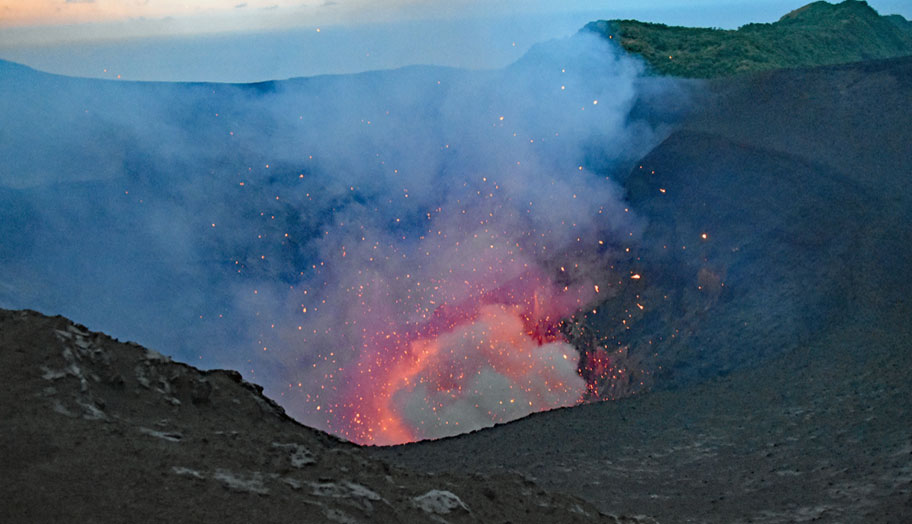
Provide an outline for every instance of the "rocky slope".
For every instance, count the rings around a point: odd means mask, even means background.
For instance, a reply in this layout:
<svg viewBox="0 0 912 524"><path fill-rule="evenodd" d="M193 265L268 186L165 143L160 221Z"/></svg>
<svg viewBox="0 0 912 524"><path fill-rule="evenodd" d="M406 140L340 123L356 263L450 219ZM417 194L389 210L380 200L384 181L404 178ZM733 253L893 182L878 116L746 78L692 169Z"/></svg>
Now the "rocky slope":
<svg viewBox="0 0 912 524"><path fill-rule="evenodd" d="M573 327L578 347L602 347L611 353L613 366L604 377L602 397L614 398L651 387L668 388L754 366L814 340L834 326L853 321L861 311L892 311L905 309L912 279L909 221L912 217L912 191L907 183L912 161L907 145L912 139L902 108L912 94L912 57L809 69L785 70L707 83L694 110L665 141L643 158L626 180L627 200L649 223L641 241L617 266L616 297L577 318Z"/></svg>
<svg viewBox="0 0 912 524"><path fill-rule="evenodd" d="M0 310L0 378L4 385L0 398L0 499L0 522L339 522L638 522L607 516L579 498L556 494L517 474L428 474L389 465L355 446L294 422L255 386L231 370L203 372L136 345L122 343L58 317L49 318L35 312Z"/></svg>

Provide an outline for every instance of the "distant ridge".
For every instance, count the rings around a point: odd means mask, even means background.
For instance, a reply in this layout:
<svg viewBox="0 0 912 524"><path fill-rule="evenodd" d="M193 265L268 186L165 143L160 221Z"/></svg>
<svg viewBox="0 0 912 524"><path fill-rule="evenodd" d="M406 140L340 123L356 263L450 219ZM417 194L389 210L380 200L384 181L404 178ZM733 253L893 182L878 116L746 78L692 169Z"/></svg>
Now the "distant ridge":
<svg viewBox="0 0 912 524"><path fill-rule="evenodd" d="M736 30L678 27L632 20L603 20L590 23L584 29L613 37L620 36L621 45L629 52L641 55L657 74L696 78L712 78L773 69L825 65L912 55L912 23L899 15L881 16L864 1L847 0L836 5L821 1L811 3L784 15L778 22L767 24L748 24Z"/></svg>

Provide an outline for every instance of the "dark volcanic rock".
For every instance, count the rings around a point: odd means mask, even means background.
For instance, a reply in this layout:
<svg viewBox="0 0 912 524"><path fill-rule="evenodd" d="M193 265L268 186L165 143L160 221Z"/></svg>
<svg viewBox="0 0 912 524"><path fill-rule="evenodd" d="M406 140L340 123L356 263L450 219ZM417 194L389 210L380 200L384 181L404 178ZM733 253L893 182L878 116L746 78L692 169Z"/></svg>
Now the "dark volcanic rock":
<svg viewBox="0 0 912 524"><path fill-rule="evenodd" d="M219 370L204 372L133 344L119 342L58 317L50 318L34 312L0 310L0 378L4 385L0 407L0 499L0 521L5 522L445 522L617 522L580 499L552 493L515 474L477 475L452 474L430 475L389 465L351 444L294 422L271 400L261 395L261 387L244 381L237 372Z"/></svg>
<svg viewBox="0 0 912 524"><path fill-rule="evenodd" d="M912 221L912 150L901 145L912 143L904 102L912 99L912 58L813 69L782 71L707 84L694 110L664 142L642 159L624 182L631 209L649 222L641 241L618 266L614 298L599 306L596 314L583 314L576 320L579 330L611 352L616 365L644 387L673 387L754 365L815 340L840 322L851 322L864 312L905 308L912 280L912 231L906 225ZM638 388L616 388L610 376L602 386L606 397L617 397Z"/></svg>

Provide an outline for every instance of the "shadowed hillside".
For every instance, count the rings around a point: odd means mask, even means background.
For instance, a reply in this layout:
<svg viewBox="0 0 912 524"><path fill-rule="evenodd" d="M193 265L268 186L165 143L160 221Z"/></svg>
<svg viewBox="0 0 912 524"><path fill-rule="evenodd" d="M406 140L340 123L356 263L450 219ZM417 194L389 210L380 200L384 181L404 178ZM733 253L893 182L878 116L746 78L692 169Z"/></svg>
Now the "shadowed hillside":
<svg viewBox="0 0 912 524"><path fill-rule="evenodd" d="M5 386L0 396L0 466L5 474L0 479L0 522L36 523L70 521L105 522L444 522L637 522L603 515L581 499L549 493L518 475L429 475L388 465L351 444L294 422L272 401L262 395L262 387L246 382L236 371L201 371L134 344L120 342L58 317L50 318L31 311L0 311L0 378Z"/></svg>
<svg viewBox="0 0 912 524"><path fill-rule="evenodd" d="M862 310L885 310L905 306L912 274L908 263L912 238L906 225L912 218L912 193L907 182L912 168L912 155L906 146L911 139L903 108L912 93L912 57L821 68L776 71L711 82L695 110L670 137L644 157L626 180L627 199L650 222L642 242L617 264L616 297L577 318L572 330L578 347L604 347L614 365L605 376L600 397L614 398L649 387L667 388L753 366L813 340L838 323L850 321ZM654 371L652 377L639 374L642 369Z"/></svg>
<svg viewBox="0 0 912 524"><path fill-rule="evenodd" d="M881 16L864 1L847 0L836 5L821 1L812 3L785 15L777 22L769 24L748 24L736 30L678 27L628 20L599 21L588 24L585 29L620 39L621 45L630 52L641 55L658 74L697 78L711 78L779 68L823 65L912 55L912 24L899 15Z"/></svg>

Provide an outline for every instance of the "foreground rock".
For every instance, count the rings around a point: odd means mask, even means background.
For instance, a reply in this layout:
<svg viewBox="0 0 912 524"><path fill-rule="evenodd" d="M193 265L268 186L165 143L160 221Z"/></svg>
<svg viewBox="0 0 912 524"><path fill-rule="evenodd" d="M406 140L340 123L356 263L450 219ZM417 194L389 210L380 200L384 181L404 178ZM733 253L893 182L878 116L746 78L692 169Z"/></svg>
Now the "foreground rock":
<svg viewBox="0 0 912 524"><path fill-rule="evenodd" d="M481 475L448 474L432 475L390 466L355 446L294 422L256 386L232 371L201 371L136 345L124 344L58 317L50 318L34 312L0 310L0 379L4 384L0 406L0 499L0 521L9 522L415 522L618 522L578 498L552 493L515 474Z"/></svg>

